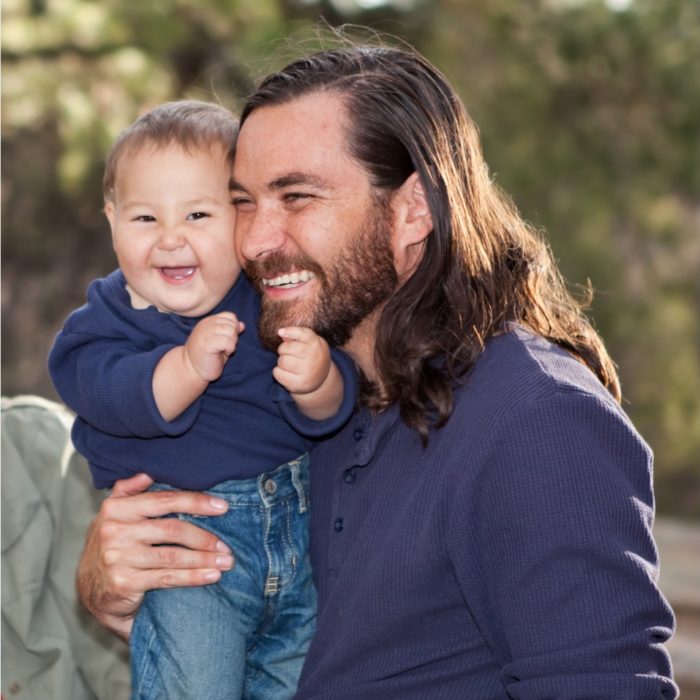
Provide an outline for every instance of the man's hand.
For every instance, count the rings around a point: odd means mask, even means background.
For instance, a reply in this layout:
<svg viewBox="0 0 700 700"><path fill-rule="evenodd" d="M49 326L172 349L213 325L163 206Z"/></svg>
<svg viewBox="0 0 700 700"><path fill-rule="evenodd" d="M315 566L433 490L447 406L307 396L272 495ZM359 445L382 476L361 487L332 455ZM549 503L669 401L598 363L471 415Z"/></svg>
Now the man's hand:
<svg viewBox="0 0 700 700"><path fill-rule="evenodd" d="M212 316L206 317L197 323L190 334L184 347L185 357L196 374L203 380L207 382L213 381L219 378L229 357L234 353L237 343L238 336L244 329L244 325L232 312L223 312Z"/></svg>
<svg viewBox="0 0 700 700"><path fill-rule="evenodd" d="M201 493L171 491L143 492L153 483L149 476L140 474L125 480L117 481L110 496L106 498L89 529L77 574L77 589L84 606L106 627L125 640L129 638L135 614L148 589L206 585L221 578L221 572L233 567L233 557L229 548L214 535L189 523L173 518L163 519L158 517L175 512L203 515L219 515L227 510L227 502Z"/></svg>

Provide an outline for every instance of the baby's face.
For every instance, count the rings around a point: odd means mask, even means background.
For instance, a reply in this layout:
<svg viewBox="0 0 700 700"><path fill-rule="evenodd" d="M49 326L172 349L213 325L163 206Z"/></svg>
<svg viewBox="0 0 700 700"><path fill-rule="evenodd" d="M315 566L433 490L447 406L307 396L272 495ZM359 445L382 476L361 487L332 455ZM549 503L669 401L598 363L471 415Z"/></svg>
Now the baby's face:
<svg viewBox="0 0 700 700"><path fill-rule="evenodd" d="M188 152L176 144L158 148L147 146L139 151L125 154L118 165L114 201L106 204L105 211L111 226L114 250L126 279L133 307L144 308L152 305L163 312L195 317L208 313L222 300L241 273L234 249L235 210L231 203L228 188L230 173L223 148Z"/></svg>

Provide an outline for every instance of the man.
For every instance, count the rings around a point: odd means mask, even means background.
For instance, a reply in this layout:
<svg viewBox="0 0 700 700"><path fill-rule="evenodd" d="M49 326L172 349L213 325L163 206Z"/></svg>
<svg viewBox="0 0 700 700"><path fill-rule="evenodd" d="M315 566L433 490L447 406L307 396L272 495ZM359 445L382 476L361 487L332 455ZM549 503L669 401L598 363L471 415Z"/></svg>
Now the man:
<svg viewBox="0 0 700 700"><path fill-rule="evenodd" d="M473 123L444 77L421 56L393 49L347 48L308 56L266 79L244 108L231 187L238 213L236 239L239 256L263 295L262 337L274 346L277 327L308 324L354 358L363 376L362 406L347 427L312 452L312 558L319 597L318 624L299 684L297 698L567 698L676 697L664 643L672 633L673 615L656 587L657 558L650 530L653 517L650 452L618 406L619 388L613 364L578 305L568 294L546 247L490 180ZM212 514L218 504L202 494L141 494L149 480L136 477L117 486L92 527L78 577L85 605L113 630L126 637L145 588L205 584L231 565L230 552L217 552L215 538L180 523L148 519L172 511ZM151 547L166 542L187 547Z"/></svg>

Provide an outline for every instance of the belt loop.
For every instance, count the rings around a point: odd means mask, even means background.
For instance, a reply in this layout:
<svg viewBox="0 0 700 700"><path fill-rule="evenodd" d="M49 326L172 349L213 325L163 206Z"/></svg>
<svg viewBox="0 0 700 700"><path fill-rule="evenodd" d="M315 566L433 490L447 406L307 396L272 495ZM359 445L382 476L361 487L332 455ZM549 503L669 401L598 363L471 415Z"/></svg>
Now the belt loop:
<svg viewBox="0 0 700 700"><path fill-rule="evenodd" d="M308 462L308 453L289 463L292 482L296 490L299 501L299 513L305 513L308 505L307 502L306 492L301 478L300 467L305 461Z"/></svg>

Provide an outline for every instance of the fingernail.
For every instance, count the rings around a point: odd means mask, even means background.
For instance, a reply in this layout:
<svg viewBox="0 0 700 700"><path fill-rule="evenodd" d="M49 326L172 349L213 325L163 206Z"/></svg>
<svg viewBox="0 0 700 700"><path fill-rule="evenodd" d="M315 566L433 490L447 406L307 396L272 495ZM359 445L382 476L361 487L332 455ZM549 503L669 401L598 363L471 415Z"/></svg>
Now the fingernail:
<svg viewBox="0 0 700 700"><path fill-rule="evenodd" d="M219 580L221 576L221 572L219 571L209 571L204 574L204 579L209 582L214 582Z"/></svg>
<svg viewBox="0 0 700 700"><path fill-rule="evenodd" d="M214 509L223 511L227 510L228 506L227 502L224 500L216 498L210 498L210 504Z"/></svg>
<svg viewBox="0 0 700 700"><path fill-rule="evenodd" d="M233 558L230 554L225 556L216 556L216 563L217 567L230 569L233 565Z"/></svg>
<svg viewBox="0 0 700 700"><path fill-rule="evenodd" d="M216 550L226 554L230 554L232 551L223 541L219 540L216 545Z"/></svg>

